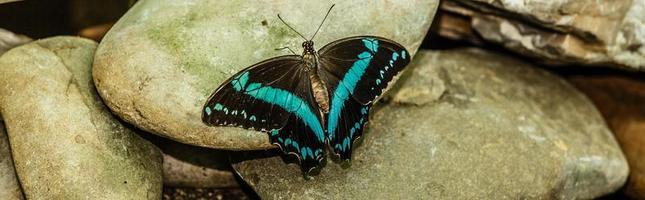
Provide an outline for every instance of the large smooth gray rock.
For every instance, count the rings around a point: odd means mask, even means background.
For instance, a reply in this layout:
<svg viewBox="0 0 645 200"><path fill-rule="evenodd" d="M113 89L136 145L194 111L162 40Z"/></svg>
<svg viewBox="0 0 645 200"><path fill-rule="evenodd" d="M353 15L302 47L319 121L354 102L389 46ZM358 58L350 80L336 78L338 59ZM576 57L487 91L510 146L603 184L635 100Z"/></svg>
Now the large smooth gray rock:
<svg viewBox="0 0 645 200"><path fill-rule="evenodd" d="M97 44L91 41L75 37L55 37L37 41L12 49L0 57L0 111L6 123L13 157L17 173L24 192L28 199L160 199L162 186L161 155L158 149L119 123L104 106L95 90L91 76L91 65Z"/></svg>
<svg viewBox="0 0 645 200"><path fill-rule="evenodd" d="M279 156L248 160L233 164L239 174L264 199L511 199L588 199L612 192L625 182L628 172L628 166L621 151L597 110L587 98L562 79L524 62L480 50L456 50L439 52L419 52L410 67L390 94L390 99L398 99L397 103L386 103L374 108L362 144L358 145L353 155L352 166L345 169L330 161L313 180L304 180L297 164L286 164ZM419 95L410 95L409 88L419 91Z"/></svg>
<svg viewBox="0 0 645 200"><path fill-rule="evenodd" d="M0 198L8 200L17 200L24 199L15 171L10 149L9 143L3 122L0 119Z"/></svg>
<svg viewBox="0 0 645 200"><path fill-rule="evenodd" d="M377 35L392 39L402 44L412 53L419 47L431 23L438 4L438 0L422 0L400 1L396 0L316 1L280 0L258 1L142 0L137 3L109 32L102 41L97 51L93 74L99 92L109 107L123 119L141 128L183 143L214 148L242 150L271 148L267 134L238 128L222 127L208 127L201 120L201 110L207 98L223 81L242 69L262 60L289 53L273 49L288 46L300 53L303 40L281 23L275 15L279 14L294 27L308 37L312 35L328 8L335 2L335 8L314 40L317 48L337 39L358 35Z"/></svg>
<svg viewBox="0 0 645 200"><path fill-rule="evenodd" d="M539 61L555 65L570 64L625 68L635 70L645 70L645 11L645 0L584 1L576 0L554 0L546 2L541 0L450 0L443 3L441 9L447 13L462 15L453 19L467 19L465 23L460 20L445 20L446 24L439 26L453 31L439 32L448 37L457 38L463 37L467 38L480 37L487 41L500 44L511 50L532 57L536 57ZM465 25L471 28L460 28L466 32L455 32L455 27ZM469 30L478 34L473 34Z"/></svg>

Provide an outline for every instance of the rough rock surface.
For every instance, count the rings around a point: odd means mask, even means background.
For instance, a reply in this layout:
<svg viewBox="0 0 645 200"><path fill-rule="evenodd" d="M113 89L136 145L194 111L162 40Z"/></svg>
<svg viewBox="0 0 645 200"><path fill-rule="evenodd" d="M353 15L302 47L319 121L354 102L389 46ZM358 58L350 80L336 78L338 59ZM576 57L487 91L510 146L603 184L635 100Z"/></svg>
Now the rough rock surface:
<svg viewBox="0 0 645 200"><path fill-rule="evenodd" d="M7 200L24 199L15 171L10 149L9 143L4 124L2 121L2 116L0 116L0 196ZM10 49L14 47L30 41L30 38L12 33L3 29L0 29L0 56Z"/></svg>
<svg viewBox="0 0 645 200"><path fill-rule="evenodd" d="M487 41L500 44L511 50L530 56L551 64L578 64L612 66L645 71L645 0L586 1L572 0L558 0L552 1L530 0L526 1L506 0L450 0L443 3L441 9L448 14L443 16L457 20L446 20L443 26L454 31L456 26L471 26L472 30ZM448 31L440 31L444 36L463 39L476 36L467 31L459 33ZM467 24L460 22L464 15L469 17ZM462 17L455 17L450 14L460 15ZM464 31L468 28L459 28Z"/></svg>
<svg viewBox="0 0 645 200"><path fill-rule="evenodd" d="M384 103L374 109L363 142L356 147L350 168L343 169L338 164L329 162L313 180L304 180L297 164L287 164L277 156L242 161L233 165L240 175L264 199L510 199L588 199L612 192L624 183L628 173L627 163L612 134L591 102L563 79L523 62L480 50L456 50L441 52L419 52L407 72L400 79L398 88L391 91L391 99L401 99L403 103ZM427 100L400 93L408 87L425 87L429 91L440 91L434 87L445 88L441 95L431 92L426 93Z"/></svg>
<svg viewBox="0 0 645 200"><path fill-rule="evenodd" d="M158 149L123 126L116 120L102 103L94 88L91 76L91 65L97 44L91 41L75 37L55 37L37 41L12 49L0 57L0 112L5 120L16 170L26 198L31 199L160 199L162 186L161 155Z"/></svg>
<svg viewBox="0 0 645 200"><path fill-rule="evenodd" d="M15 171L8 140L4 125L2 121L0 121L0 196L2 199L13 200L17 200L24 199Z"/></svg>
<svg viewBox="0 0 645 200"><path fill-rule="evenodd" d="M645 199L645 103L645 77L641 76L597 75L590 76L586 75L581 75L570 78L574 85L584 92L592 99L607 121L610 127L613 131L628 161L630 168L630 173L625 190L626 194L632 198L637 199Z"/></svg>
<svg viewBox="0 0 645 200"><path fill-rule="evenodd" d="M303 40L279 21L276 15L281 14L284 19L305 36L311 36L322 19L327 9L335 2L336 6L314 40L317 48L337 39L358 35L377 35L392 39L402 44L411 52L415 52L420 45L430 25L438 4L438 0L416 0L408 1L388 0L372 1L368 0L346 1L255 1L141 0L108 32L100 45L95 59L93 75L99 92L109 107L123 119L143 129L183 143L214 148L242 150L271 148L266 134L239 128L221 127L208 127L201 121L201 110L207 98L223 81L242 69L255 63L275 56L289 54L289 51L278 51L274 49L287 46L300 53Z"/></svg>

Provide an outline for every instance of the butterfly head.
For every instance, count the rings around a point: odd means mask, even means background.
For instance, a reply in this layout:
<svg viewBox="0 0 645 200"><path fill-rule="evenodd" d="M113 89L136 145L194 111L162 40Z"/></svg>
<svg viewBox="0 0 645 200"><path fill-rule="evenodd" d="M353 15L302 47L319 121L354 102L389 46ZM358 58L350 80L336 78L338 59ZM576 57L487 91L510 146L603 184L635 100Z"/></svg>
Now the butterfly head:
<svg viewBox="0 0 645 200"><path fill-rule="evenodd" d="M314 46L314 42L312 40L308 40L304 42L303 41L302 45L305 54L314 54L315 52Z"/></svg>
<svg viewBox="0 0 645 200"><path fill-rule="evenodd" d="M312 38L307 39L306 37L296 30L283 20L279 13L278 15L277 15L280 21L285 24L285 25L299 36L305 40L302 45L304 49L304 54L314 54L315 52L313 45L314 46L313 38L314 38L324 23L335 4L333 4L329 9L317 29L311 37Z"/></svg>

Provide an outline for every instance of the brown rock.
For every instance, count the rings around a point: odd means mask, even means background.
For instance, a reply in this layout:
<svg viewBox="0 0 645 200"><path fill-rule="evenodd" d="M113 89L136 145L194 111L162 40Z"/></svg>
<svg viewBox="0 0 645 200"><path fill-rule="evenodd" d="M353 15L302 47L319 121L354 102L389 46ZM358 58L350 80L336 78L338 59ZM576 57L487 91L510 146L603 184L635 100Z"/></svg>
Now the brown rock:
<svg viewBox="0 0 645 200"><path fill-rule="evenodd" d="M539 58L540 61L556 65L580 63L578 64L612 66L640 70L645 70L645 15L642 11L645 7L645 0L588 1L570 0L558 0L546 2L539 0L518 1L510 0L450 0L443 3L440 8L445 12L452 13L446 16L452 19L460 19L450 15L458 15L469 20L471 28L480 36L472 34L464 27L464 23L459 20L451 20L441 25L452 31L438 31L443 35L450 38L471 38L481 36L484 40L500 44L511 50L533 57Z"/></svg>
<svg viewBox="0 0 645 200"><path fill-rule="evenodd" d="M107 32L114 24L112 23L107 23L105 24L104 24L93 26L88 27L83 29L79 31L78 36L86 38L91 39L95 41L101 41L101 40Z"/></svg>
<svg viewBox="0 0 645 200"><path fill-rule="evenodd" d="M75 30L81 30L99 25L103 25L107 23L112 24L116 21L129 9L130 5L133 1L131 0L112 0L108 1L98 0L68 0L68 10L69 16L68 18L70 27Z"/></svg>
<svg viewBox="0 0 645 200"><path fill-rule="evenodd" d="M625 192L634 199L645 199L645 80L645 76L641 75L634 77L614 75L597 75L595 76L575 76L569 79L574 84L591 98L602 113L615 135L628 161L630 168L630 173Z"/></svg>

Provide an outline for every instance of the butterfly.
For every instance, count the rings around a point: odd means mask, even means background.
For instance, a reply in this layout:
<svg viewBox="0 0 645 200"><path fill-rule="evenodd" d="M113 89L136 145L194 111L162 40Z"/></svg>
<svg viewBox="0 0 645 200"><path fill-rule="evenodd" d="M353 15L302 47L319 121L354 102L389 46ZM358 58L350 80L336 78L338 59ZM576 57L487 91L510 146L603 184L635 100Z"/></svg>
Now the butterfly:
<svg viewBox="0 0 645 200"><path fill-rule="evenodd" d="M389 83L410 61L410 55L403 46L391 40L376 36L359 36L349 37L334 41L315 51L313 39L329 14L333 5L312 37L308 39L291 27L278 15L281 21L305 40L302 44L303 50L302 55L285 55L267 59L242 70L228 79L212 93L203 107L202 119L205 124L217 126L235 126L267 132L272 143L280 147L284 153L296 155L299 160L302 171L306 174L319 167L325 157L328 147L342 160L350 160L354 140L361 136L367 122L370 108Z"/></svg>

